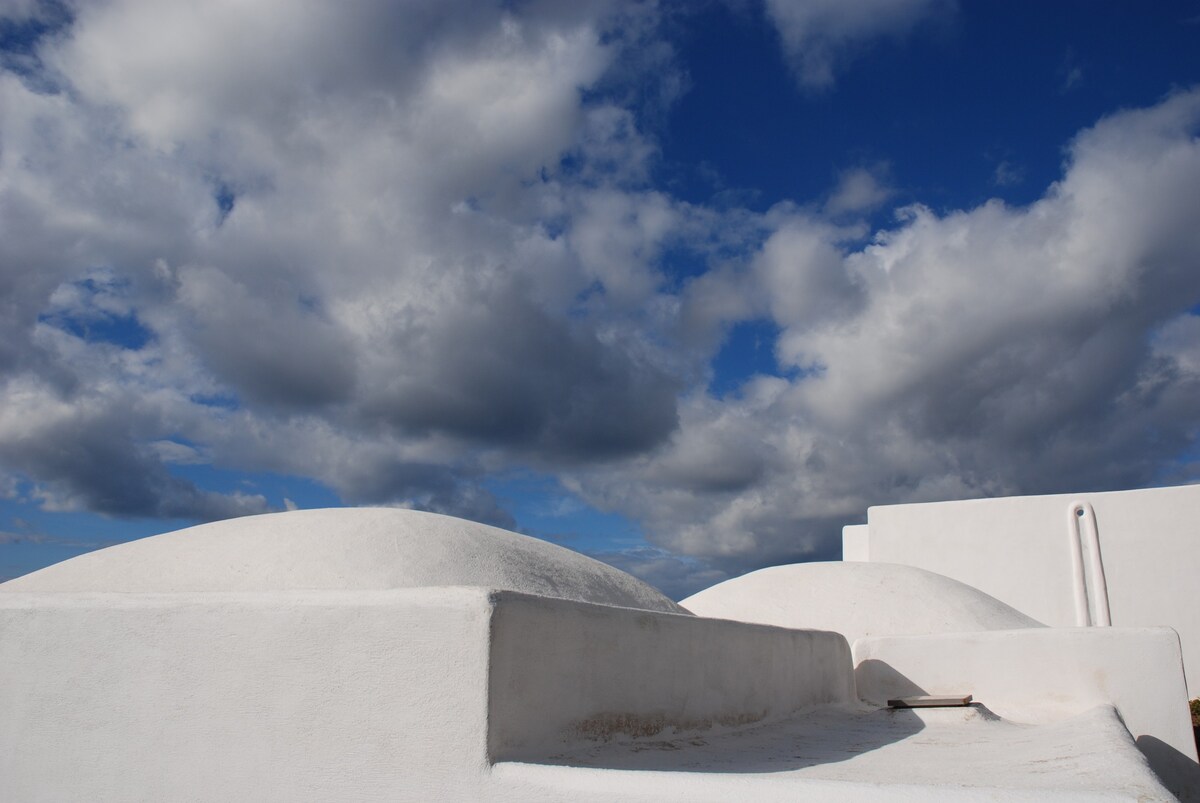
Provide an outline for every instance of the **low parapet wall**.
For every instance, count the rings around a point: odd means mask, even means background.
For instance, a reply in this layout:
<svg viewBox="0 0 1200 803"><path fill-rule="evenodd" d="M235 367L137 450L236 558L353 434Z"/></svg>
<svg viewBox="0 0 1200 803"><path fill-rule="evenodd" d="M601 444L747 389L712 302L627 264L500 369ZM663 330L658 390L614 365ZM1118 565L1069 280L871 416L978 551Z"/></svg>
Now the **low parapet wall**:
<svg viewBox="0 0 1200 803"><path fill-rule="evenodd" d="M489 705L489 750L494 761L545 757L578 740L649 738L735 726L782 717L809 706L855 701L850 650L845 638L838 633L794 630L682 615L665 615L500 592L493 617Z"/></svg>
<svg viewBox="0 0 1200 803"><path fill-rule="evenodd" d="M0 594L0 799L7 801L253 800L257 801L447 799L485 767L487 647L491 606L485 592L460 589L426 589L421 591L149 594Z"/></svg>
<svg viewBox="0 0 1200 803"><path fill-rule="evenodd" d="M470 588L428 588L389 591L147 594L8 593L0 595L0 799L17 801L238 800L275 801L478 799L487 795L492 759L536 756L574 741L645 737L678 730L698 731L782 716L807 705L854 699L849 647L839 634L803 632Z"/></svg>
<svg viewBox="0 0 1200 803"><path fill-rule="evenodd" d="M1172 786L1200 796L1200 768L1186 704L1179 638L1170 628L1109 628L1045 628L913 636L866 637L853 644L858 694L869 703L884 704L890 698L918 695L972 694L976 700L1000 716L1019 722L1046 723L1081 713L1102 704L1113 706L1157 773Z"/></svg>

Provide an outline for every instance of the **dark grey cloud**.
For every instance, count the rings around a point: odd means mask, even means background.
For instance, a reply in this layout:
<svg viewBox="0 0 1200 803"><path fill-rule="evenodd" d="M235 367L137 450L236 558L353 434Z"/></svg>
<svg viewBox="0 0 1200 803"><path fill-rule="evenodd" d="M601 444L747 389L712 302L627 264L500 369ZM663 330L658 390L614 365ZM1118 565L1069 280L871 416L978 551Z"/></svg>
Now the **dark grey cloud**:
<svg viewBox="0 0 1200 803"><path fill-rule="evenodd" d="M0 459L6 467L39 481L37 495L52 509L83 510L121 517L177 518L207 521L269 511L263 497L243 494L227 495L200 489L194 483L170 474L164 465L135 436L130 427L136 416L127 408L89 409L89 403L79 399L77 407L57 410L39 417L36 411L29 411L23 422L24 433L14 436L10 431L0 444Z"/></svg>
<svg viewBox="0 0 1200 803"><path fill-rule="evenodd" d="M192 269L183 273L179 296L190 313L184 331L204 364L223 382L248 401L291 408L311 408L346 400L354 394L356 363L353 342L318 309L313 307L283 281L256 295L224 272L213 269Z"/></svg>
<svg viewBox="0 0 1200 803"><path fill-rule="evenodd" d="M456 516L508 529L516 529L516 522L491 493L480 485L480 472L468 468L425 463L386 461L362 466L340 478L339 486L347 503L361 505L387 505L400 504L426 511Z"/></svg>
<svg viewBox="0 0 1200 803"><path fill-rule="evenodd" d="M603 343L588 324L550 316L512 286L503 286L491 295L462 298L432 317L396 326L392 342L379 345L390 353L379 382L364 402L364 415L377 417L406 432L438 431L458 438L526 451L540 460L601 459L644 451L662 442L677 425L675 402L678 382L656 367L639 360L619 343Z"/></svg>
<svg viewBox="0 0 1200 803"><path fill-rule="evenodd" d="M591 552L590 556L630 573L659 590L671 599L678 601L698 591L729 579L732 575L726 570L715 567L706 561L681 557L664 550L652 547L640 547L623 551Z"/></svg>

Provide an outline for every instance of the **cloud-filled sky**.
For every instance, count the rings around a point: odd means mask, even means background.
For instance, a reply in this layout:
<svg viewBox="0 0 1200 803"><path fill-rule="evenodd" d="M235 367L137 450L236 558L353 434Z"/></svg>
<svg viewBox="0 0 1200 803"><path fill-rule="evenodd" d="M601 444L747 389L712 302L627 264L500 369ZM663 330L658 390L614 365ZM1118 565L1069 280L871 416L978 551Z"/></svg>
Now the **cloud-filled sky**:
<svg viewBox="0 0 1200 803"><path fill-rule="evenodd" d="M870 0L530 1L0 0L0 578L15 576L86 550L203 521L298 507L393 504L464 516L555 541L614 563L679 596L764 564L839 557L841 525L863 520L868 504L1123 488L1200 480L1200 2Z"/></svg>

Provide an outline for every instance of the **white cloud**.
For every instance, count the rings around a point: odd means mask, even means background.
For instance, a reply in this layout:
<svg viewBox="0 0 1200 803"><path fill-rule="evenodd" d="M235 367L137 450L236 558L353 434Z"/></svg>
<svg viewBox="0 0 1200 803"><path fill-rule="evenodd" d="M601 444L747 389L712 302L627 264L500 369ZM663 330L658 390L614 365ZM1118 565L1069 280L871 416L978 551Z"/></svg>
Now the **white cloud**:
<svg viewBox="0 0 1200 803"><path fill-rule="evenodd" d="M887 201L890 191L879 168L847 171L822 205L781 204L766 213L692 206L647 185L658 151L626 99L665 104L678 90L678 72L654 70L664 84L585 103L585 90L613 86L629 63L621 49L653 40L652 5L540 3L481 11L474 3L361 4L179 3L116 0L78 5L72 28L40 43L38 75L0 73L0 217L13 235L0 239L0 462L5 490L53 507L114 514L209 518L268 509L262 496L206 491L183 479L186 464L312 477L351 502L416 506L512 524L481 482L488 472L524 465L557 475L580 498L636 518L661 550L615 557L676 588L777 559L835 555L838 529L873 503L1018 491L1142 484L1189 446L1199 422L1196 328L1188 310L1200 300L1200 159L1196 138L1200 91L1106 119L1074 140L1066 173L1038 203L937 213L918 205L868 243L858 217ZM830 76L847 47L907 27L941 3L771 5L809 83ZM786 377L756 376L721 401L706 395L711 360L730 326L762 318L781 331L775 350ZM699 274L681 283L663 264L688 258Z"/></svg>
<svg viewBox="0 0 1200 803"><path fill-rule="evenodd" d="M894 193L886 182L887 165L878 165L872 168L859 167L844 171L840 174L838 183L825 204L826 213L833 216L870 211L882 205Z"/></svg>
<svg viewBox="0 0 1200 803"><path fill-rule="evenodd" d="M860 289L843 263L843 255L838 243L845 237L846 231L810 219L802 215L797 215L779 225L766 241L753 263L754 274L764 291L771 316L779 324L794 330L819 326L824 320L844 318L849 311L860 304ZM792 360L800 367L806 367L801 360Z"/></svg>
<svg viewBox="0 0 1200 803"><path fill-rule="evenodd" d="M835 556L841 525L856 520L869 504L1015 493L1130 487L1154 481L1163 465L1187 452L1200 426L1200 327L1190 310L1200 301L1200 102L1199 90L1176 95L1151 108L1115 114L1075 138L1064 177L1033 205L1015 209L995 200L976 208L939 215L923 207L908 208L897 225L857 250L836 229L793 210L781 216L748 272L706 276L695 287L719 282L725 295L738 292L742 306L726 298L724 310L769 316L781 329L777 354L783 365L806 370L791 379L759 377L722 402L698 393L684 401L680 428L669 444L618 471L581 474L576 486L600 506L623 510L648 523L659 545L735 569L800 557ZM688 301L708 306L706 291Z"/></svg>
<svg viewBox="0 0 1200 803"><path fill-rule="evenodd" d="M172 445L182 438L220 467L312 475L351 501L401 502L511 523L479 485L479 461L592 459L647 448L674 427L676 380L647 326L660 279L652 263L681 217L669 198L611 188L641 181L653 151L628 110L611 105L584 106L581 91L599 81L626 44L643 36L646 10L603 3L484 8L472 3L358 3L353 11L323 3L196 4L116 0L77 6L70 29L40 43L38 76L0 75L0 209L21 235L0 242L0 298L5 306L0 364L6 371L0 395L27 398L30 410L61 412L43 426L5 429L0 445L3 461L33 482L45 505L156 515L155 487L197 517L229 514L251 504L245 497L205 495L167 467L194 460ZM143 343L93 337L93 322L136 328ZM97 453L70 468L52 452L61 438ZM131 474L119 494L103 461ZM579 173L560 176L560 158L574 152Z"/></svg>
<svg viewBox="0 0 1200 803"><path fill-rule="evenodd" d="M0 19L11 20L17 22L23 22L33 18L39 18L47 13L46 4L41 0L3 0L0 4Z"/></svg>
<svg viewBox="0 0 1200 803"><path fill-rule="evenodd" d="M1007 187L1019 185L1024 181L1025 172L1023 168L1006 160L1001 160L996 166L993 172L993 183L999 187Z"/></svg>
<svg viewBox="0 0 1200 803"><path fill-rule="evenodd" d="M907 32L921 19L946 12L954 7L950 0L767 0L766 9L768 16L779 32L784 49L802 86L812 89L827 88L834 83L837 69L867 42L885 35L901 35Z"/></svg>

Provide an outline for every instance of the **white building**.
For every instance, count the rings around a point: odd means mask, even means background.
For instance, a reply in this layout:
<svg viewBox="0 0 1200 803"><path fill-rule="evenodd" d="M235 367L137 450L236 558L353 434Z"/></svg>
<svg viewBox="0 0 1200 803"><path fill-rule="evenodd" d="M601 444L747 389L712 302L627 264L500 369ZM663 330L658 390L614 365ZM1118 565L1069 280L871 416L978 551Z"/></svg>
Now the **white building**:
<svg viewBox="0 0 1200 803"><path fill-rule="evenodd" d="M1192 585L1166 589L1177 567L1148 574L1124 565L1122 510L1141 507L1143 496L1084 496L1104 549L1100 562L1084 522L1079 577L1062 515L1059 541L1068 554L1065 598L1073 604L1082 578L1088 617L1101 618L1095 565L1106 574L1113 627L1077 627L1029 601L1061 597L996 577L1023 563L991 557L986 539L1001 529L973 525L964 556L948 558L959 505L871 509L867 528L847 531L851 562L775 567L724 583L677 605L628 575L554 545L461 520L403 510L349 509L295 512L218 522L101 550L0 585L0 801L342 800L755 800L1170 799L1200 795L1180 643L1196 641ZM1172 516L1153 518L1142 538L1197 559L1198 548ZM888 699L969 694L971 706L894 709ZM1199 489L1144 492L1148 504L1195 505ZM1013 505L1012 523L1041 527L1022 511L1035 500L988 500ZM1019 537L1004 531L1012 550L1029 549L1028 562L1051 561ZM1145 581L1157 607L1139 603L1133 584ZM1040 565L1024 575L1032 584L1055 572Z"/></svg>

